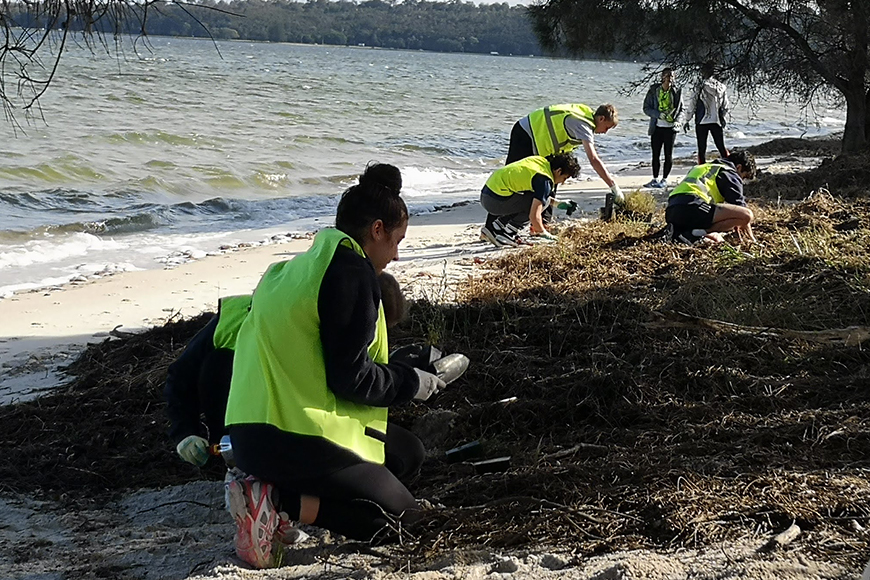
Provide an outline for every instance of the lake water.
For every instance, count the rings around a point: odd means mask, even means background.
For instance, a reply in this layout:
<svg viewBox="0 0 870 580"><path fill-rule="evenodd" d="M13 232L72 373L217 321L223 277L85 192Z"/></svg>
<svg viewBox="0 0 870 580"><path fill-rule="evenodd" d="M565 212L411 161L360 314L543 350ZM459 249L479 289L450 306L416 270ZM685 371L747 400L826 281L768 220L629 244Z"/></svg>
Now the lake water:
<svg viewBox="0 0 870 580"><path fill-rule="evenodd" d="M24 289L60 284L73 278L130 269L156 268L230 244L265 239L276 232L305 231L331 223L338 197L371 160L396 164L404 171L404 195L412 212L430 211L433 207L476 198L488 174L503 162L513 122L539 107L560 102L614 103L620 111L620 126L596 141L600 156L611 169L649 159L647 120L641 109L644 94L623 94L631 82L641 77L641 64L396 51L355 48L151 38L149 47L125 45L122 57L71 46L52 85L41 101L42 120L29 121L18 111L23 133L5 121L0 125L0 297ZM737 101L726 133L728 146L741 146L782 136L821 135L843 129L843 110L818 111L812 119L797 107L775 102L752 107ZM695 149L693 134L678 137L675 156L690 156ZM581 153L584 174L592 172Z"/></svg>

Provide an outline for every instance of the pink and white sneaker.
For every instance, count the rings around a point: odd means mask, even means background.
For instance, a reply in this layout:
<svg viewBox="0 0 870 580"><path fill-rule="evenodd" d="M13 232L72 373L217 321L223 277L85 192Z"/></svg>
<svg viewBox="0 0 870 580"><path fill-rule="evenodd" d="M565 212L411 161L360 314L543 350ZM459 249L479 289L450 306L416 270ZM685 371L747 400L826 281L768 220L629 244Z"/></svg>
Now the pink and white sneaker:
<svg viewBox="0 0 870 580"><path fill-rule="evenodd" d="M274 485L249 476L243 479L232 480L228 484L229 510L237 526L234 542L235 551L239 558L258 569L279 567L283 559L283 548L276 534L279 523L279 514L273 503L272 495L274 490Z"/></svg>

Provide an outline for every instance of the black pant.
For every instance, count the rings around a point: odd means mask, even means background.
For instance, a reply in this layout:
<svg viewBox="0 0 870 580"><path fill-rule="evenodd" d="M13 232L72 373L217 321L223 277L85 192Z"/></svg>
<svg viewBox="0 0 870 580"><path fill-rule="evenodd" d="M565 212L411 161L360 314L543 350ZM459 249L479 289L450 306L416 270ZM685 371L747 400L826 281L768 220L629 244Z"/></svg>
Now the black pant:
<svg viewBox="0 0 870 580"><path fill-rule="evenodd" d="M533 144L531 136L522 127L517 121L512 128L510 136L509 149L505 163L506 165L533 155Z"/></svg>
<svg viewBox="0 0 870 580"><path fill-rule="evenodd" d="M657 125L651 137L652 157L652 165L653 177L657 179L660 171L660 155L663 147L665 160L664 165L663 178L667 179L672 167L672 153L677 130L671 127L658 127Z"/></svg>
<svg viewBox="0 0 870 580"><path fill-rule="evenodd" d="M696 125L696 133L698 149L698 158L699 164L705 163L706 157L707 139L708 133L712 136L720 157L724 158L728 156L728 151L725 146L724 141L723 129L721 125L713 123L711 124L702 124Z"/></svg>
<svg viewBox="0 0 870 580"><path fill-rule="evenodd" d="M416 518L420 510L415 499L398 478L416 474L425 456L423 445L415 435L396 425L388 424L385 443L386 463L382 465L365 461L349 451L318 437L307 437L285 432L266 424L244 424L230 426L235 458L241 470L276 485L280 495L280 507L293 519L298 519L301 494L319 497L321 506L313 524L357 540L368 541L384 534L391 518L400 519L403 524L411 524Z"/></svg>
<svg viewBox="0 0 870 580"><path fill-rule="evenodd" d="M217 349L207 355L201 365L197 384L200 407L209 433L208 440L212 443L217 443L227 430L224 424L228 396L231 382L234 351L227 349Z"/></svg>

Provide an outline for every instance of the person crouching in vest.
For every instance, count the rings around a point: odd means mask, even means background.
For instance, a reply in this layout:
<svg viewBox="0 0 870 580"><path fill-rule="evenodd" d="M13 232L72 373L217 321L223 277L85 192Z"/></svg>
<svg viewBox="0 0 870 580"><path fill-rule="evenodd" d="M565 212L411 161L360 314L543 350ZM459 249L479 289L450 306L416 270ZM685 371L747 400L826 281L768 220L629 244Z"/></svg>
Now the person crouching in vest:
<svg viewBox="0 0 870 580"><path fill-rule="evenodd" d="M721 233L736 230L741 239L745 237L752 242L756 241L750 225L753 219L753 213L747 206L743 191L744 180L754 178L756 173L756 163L753 155L746 151L732 151L726 158L695 166L670 194L665 216L673 240L690 244L703 240L717 243L723 241Z"/></svg>
<svg viewBox="0 0 870 580"><path fill-rule="evenodd" d="M209 446L218 443L227 432L224 422L231 379L235 344L239 329L250 308L252 295L227 296L219 300L217 314L192 338L178 359L168 367L164 391L170 425L169 436L176 445L176 451L180 458L197 467L205 466L209 458ZM386 271L377 275L387 328L391 328L403 320L407 313L407 302L396 279ZM391 467L391 458L388 454L387 465ZM406 475L393 470L400 477Z"/></svg>
<svg viewBox="0 0 870 580"><path fill-rule="evenodd" d="M229 483L230 510L236 523L235 547L237 555L258 569L280 565L283 549L279 541L279 509L293 520L322 527L357 540L371 541L395 520L411 524L419 508L417 501L386 464L387 451L405 459L403 469L417 469L424 454L422 444L411 432L387 424L388 407L413 400L426 400L445 385L436 375L399 363L388 363L387 331L376 275L398 256L398 246L407 231L408 210L400 195L401 173L393 165L369 165L357 184L345 191L338 205L335 228L321 229L308 252L270 266L256 287L250 311L239 330L226 417L237 467L254 477Z"/></svg>
<svg viewBox="0 0 870 580"><path fill-rule="evenodd" d="M557 203L555 196L556 186L579 174L579 166L575 157L569 153L560 153L547 157L535 156L527 157L498 169L490 176L482 190L480 200L482 206L492 218L481 229L481 237L498 246L517 246L521 240L517 234L530 223L531 234L547 241L556 240L544 227L542 216L543 210Z"/></svg>

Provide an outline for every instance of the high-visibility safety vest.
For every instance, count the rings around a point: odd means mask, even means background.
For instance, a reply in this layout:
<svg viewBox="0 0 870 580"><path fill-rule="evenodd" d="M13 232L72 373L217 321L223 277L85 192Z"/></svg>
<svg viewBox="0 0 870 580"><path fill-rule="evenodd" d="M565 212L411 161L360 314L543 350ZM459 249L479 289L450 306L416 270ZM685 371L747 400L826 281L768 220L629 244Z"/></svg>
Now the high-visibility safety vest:
<svg viewBox="0 0 870 580"><path fill-rule="evenodd" d="M716 178L721 170L732 170L729 166L719 163L706 163L692 168L688 173L685 179L676 186L671 192L669 197L680 195L694 195L701 198L707 203L722 203L725 201L718 188L716 182Z"/></svg>
<svg viewBox="0 0 870 580"><path fill-rule="evenodd" d="M240 295L221 298L219 301L218 320L213 339L215 349L225 349L234 350L239 330L250 309L252 299L252 295Z"/></svg>
<svg viewBox="0 0 870 580"><path fill-rule="evenodd" d="M274 264L267 269L254 292L251 309L239 330L226 415L225 425L250 424L268 424L286 432L323 438L356 454L366 461L383 464L388 409L356 403L337 397L327 385L318 309L318 299L324 275L339 245L345 245L365 257L363 249L345 233L333 228L320 230L308 251L290 260ZM388 359L387 329L382 304L379 308L374 339L367 350L369 355L376 363L386 363Z"/></svg>
<svg viewBox="0 0 870 580"><path fill-rule="evenodd" d="M542 108L533 112L529 116L529 121L538 155L547 156L555 153L570 152L579 146L582 141L571 138L565 128L565 120L569 117L573 117L589 125L593 132L595 128L594 111L589 106L582 104L561 104Z"/></svg>
<svg viewBox="0 0 870 580"><path fill-rule="evenodd" d="M550 163L547 159L541 156L531 156L507 165L495 171L488 179L485 185L493 192L500 196L507 197L518 193L532 191L532 180L535 175L540 174L544 175L555 182Z"/></svg>

